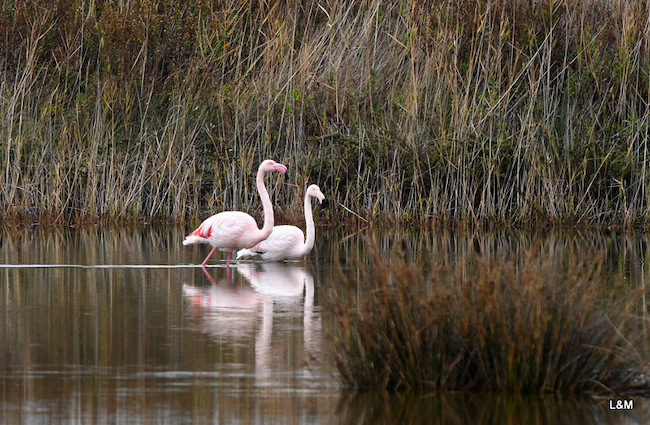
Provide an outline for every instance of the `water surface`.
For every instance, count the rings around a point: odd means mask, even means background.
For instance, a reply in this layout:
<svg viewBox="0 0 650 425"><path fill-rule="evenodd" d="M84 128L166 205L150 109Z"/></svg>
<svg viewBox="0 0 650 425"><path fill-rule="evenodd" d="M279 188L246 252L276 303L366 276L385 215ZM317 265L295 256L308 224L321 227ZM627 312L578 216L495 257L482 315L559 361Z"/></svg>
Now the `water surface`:
<svg viewBox="0 0 650 425"><path fill-rule="evenodd" d="M449 423L464 424L537 423L570 424L582 423L641 424L650 421L648 402L634 398L634 410L610 410L610 399L551 397L530 398L458 394L418 396L411 395L393 396L370 392L355 392L342 388L328 359L329 347L324 331L327 315L323 299L345 285L354 285L354 276L371 266L368 245L371 240L387 262L396 244L413 259L445 254L460 264L472 253L518 255L524 247L537 246L563 257L567 252L600 251L606 256L606 271L613 280L628 280L631 288L645 284L647 241L639 235L488 233L400 234L400 238L366 231L348 234L320 231L315 249L305 261L284 263L237 262L228 278L223 259L216 257L206 272L199 265L209 250L207 246L182 247L183 229L149 228L112 230L45 230L4 232L0 238L0 423L325 423ZM342 280L334 265L338 262L349 279ZM648 309L641 300L643 315Z"/></svg>

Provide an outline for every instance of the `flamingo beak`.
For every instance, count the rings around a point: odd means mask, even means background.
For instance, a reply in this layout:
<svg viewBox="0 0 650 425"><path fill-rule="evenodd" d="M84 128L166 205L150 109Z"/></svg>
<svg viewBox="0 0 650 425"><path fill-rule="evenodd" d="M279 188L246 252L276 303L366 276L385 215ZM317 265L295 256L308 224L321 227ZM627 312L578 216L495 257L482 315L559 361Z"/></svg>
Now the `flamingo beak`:
<svg viewBox="0 0 650 425"><path fill-rule="evenodd" d="M285 175L285 179L287 175L288 177L287 168L287 167L282 164L277 163L273 165L273 166L275 170Z"/></svg>

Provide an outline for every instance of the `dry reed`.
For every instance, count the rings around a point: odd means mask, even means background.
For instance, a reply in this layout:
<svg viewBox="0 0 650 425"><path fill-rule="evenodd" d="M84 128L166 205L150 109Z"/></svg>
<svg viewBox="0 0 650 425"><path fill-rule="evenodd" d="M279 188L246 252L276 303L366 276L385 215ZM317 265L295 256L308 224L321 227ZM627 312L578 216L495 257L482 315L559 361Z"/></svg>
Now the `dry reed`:
<svg viewBox="0 0 650 425"><path fill-rule="evenodd" d="M451 220L521 224L543 221L632 226L650 223L647 166L650 90L648 6L645 2L582 0L417 2L375 0L363 3L335 0L323 3L227 1L128 0L124 1L61 0L54 3L23 1L7 2L0 11L0 167L0 215L5 219L26 219L28 209L47 221L154 220L182 221L224 208L258 208L252 175L258 161L269 156L290 166L301 189L308 180L318 183L334 201L327 217L362 218L425 223ZM299 210L301 193L276 193L277 206Z"/></svg>
<svg viewBox="0 0 650 425"><path fill-rule="evenodd" d="M632 290L622 284L610 285L601 271L602 259L597 255L571 254L561 260L535 245L519 258L499 256L487 261L476 253L453 266L449 257L413 264L396 250L389 261L376 255L370 272L363 272L357 280L341 274L348 289L330 296L328 303L333 316L328 334L333 344L334 362L346 386L394 391L483 391L531 394L550 393L650 394L650 385L645 368L647 350L643 350L643 319L636 315L642 289Z"/></svg>

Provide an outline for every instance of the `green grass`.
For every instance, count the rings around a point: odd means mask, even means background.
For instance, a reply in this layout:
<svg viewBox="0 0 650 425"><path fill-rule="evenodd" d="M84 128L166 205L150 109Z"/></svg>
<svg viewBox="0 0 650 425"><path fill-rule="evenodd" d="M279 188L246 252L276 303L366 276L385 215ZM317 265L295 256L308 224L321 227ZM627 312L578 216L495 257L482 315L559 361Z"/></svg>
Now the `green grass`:
<svg viewBox="0 0 650 425"><path fill-rule="evenodd" d="M514 224L555 223L630 227L650 224L647 164L650 90L648 6L642 2L556 1L536 2L444 2L432 7L426 2L377 0L360 4L338 0L322 3L228 1L159 1L89 2L62 0L54 4L29 1L7 1L0 10L0 211L3 220L24 221L36 207L43 222L152 221L194 221L213 211L237 208L255 212L261 210L254 188L254 172L261 159L272 158L290 166L299 188L272 193L279 213L300 218L300 200L307 181L317 183L333 202L321 220L359 219L351 211L371 222L439 223L449 222Z"/></svg>
<svg viewBox="0 0 650 425"><path fill-rule="evenodd" d="M446 257L413 263L396 248L391 257L375 255L371 270L354 278L342 272L340 290L332 293L327 302L333 318L327 335L332 344L333 360L345 386L403 392L419 392L459 391L534 394L555 393L635 394L650 395L650 383L646 374L647 342L643 318L638 316L644 288L631 289L623 283L611 284L602 270L603 260L596 252L569 253L567 257L558 256L539 245L532 245L520 255L493 255L491 259L479 254L471 254L453 259Z"/></svg>

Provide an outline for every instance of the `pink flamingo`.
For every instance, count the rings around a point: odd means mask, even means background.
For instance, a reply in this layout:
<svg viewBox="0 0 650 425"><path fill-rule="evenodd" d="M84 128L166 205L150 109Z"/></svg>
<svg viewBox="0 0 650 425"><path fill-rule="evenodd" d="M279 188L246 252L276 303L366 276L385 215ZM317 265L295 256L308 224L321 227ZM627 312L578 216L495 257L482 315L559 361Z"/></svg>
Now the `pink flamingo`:
<svg viewBox="0 0 650 425"><path fill-rule="evenodd" d="M232 211L222 212L212 216L203 221L199 227L185 238L183 245L202 243L209 244L214 247L202 263L203 268L217 248L228 253L226 266L229 270L232 252L242 248L253 246L269 237L273 229L274 221L272 205L264 183L265 172L277 171L283 174L287 173L287 167L272 160L265 160L259 166L256 178L257 188L262 202L264 214L264 223L262 228L258 229L255 219L246 213L238 211Z"/></svg>
<svg viewBox="0 0 650 425"><path fill-rule="evenodd" d="M271 234L268 238L249 249L241 249L237 254L237 259L250 257L256 255L260 256L263 260L272 261L279 261L303 257L309 253L313 247L315 238L315 229L311 204L311 198L317 198L321 204L325 198L320 189L317 185L310 185L305 193L304 206L307 236L306 239L302 231L298 227L289 225L275 226Z"/></svg>

